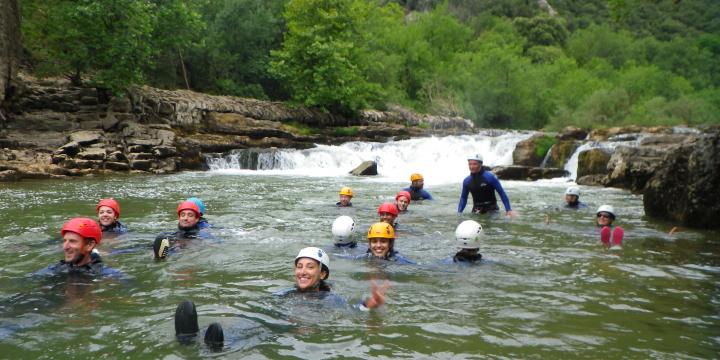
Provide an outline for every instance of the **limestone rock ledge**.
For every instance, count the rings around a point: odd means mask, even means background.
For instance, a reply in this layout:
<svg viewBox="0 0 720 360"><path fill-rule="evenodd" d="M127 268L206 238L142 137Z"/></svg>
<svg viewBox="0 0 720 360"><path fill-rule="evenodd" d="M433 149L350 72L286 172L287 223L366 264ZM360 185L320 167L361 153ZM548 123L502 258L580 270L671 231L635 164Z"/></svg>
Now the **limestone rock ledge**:
<svg viewBox="0 0 720 360"><path fill-rule="evenodd" d="M165 90L148 87L130 88L125 96L113 97L99 89L88 87L76 87L62 79L38 79L20 73L14 93L4 104L5 119L0 125L0 171L5 172L0 181L9 181L27 178L46 178L108 173L127 173L140 172L167 173L185 170L202 170L205 166L203 154L250 148L309 148L319 144L337 144L349 141L380 141L430 135L468 134L474 132L472 122L466 119L418 114L399 108L388 111L366 110L353 117L345 117L281 103L226 96L216 96L184 90Z"/></svg>

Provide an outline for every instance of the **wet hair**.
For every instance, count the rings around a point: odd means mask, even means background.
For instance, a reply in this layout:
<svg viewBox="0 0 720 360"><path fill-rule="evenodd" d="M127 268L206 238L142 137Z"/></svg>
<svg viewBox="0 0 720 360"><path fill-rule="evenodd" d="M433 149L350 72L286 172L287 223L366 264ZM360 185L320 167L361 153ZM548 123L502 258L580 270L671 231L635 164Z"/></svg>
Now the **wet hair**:
<svg viewBox="0 0 720 360"><path fill-rule="evenodd" d="M482 255L478 252L474 254L472 254L466 249L462 249L457 252L453 258L454 263L455 262L472 262L479 261L482 259Z"/></svg>
<svg viewBox="0 0 720 360"><path fill-rule="evenodd" d="M331 288L329 284L324 280L320 280L318 287L319 291L331 291Z"/></svg>

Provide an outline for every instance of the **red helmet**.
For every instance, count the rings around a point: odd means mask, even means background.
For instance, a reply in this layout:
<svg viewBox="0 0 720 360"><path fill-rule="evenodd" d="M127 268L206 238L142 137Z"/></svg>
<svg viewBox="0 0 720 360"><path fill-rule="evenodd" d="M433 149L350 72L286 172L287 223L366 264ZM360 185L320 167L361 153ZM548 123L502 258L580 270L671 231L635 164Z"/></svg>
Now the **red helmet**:
<svg viewBox="0 0 720 360"><path fill-rule="evenodd" d="M96 209L96 214L99 210L101 206L106 206L112 209L115 213L117 218L121 217L120 216L120 206L118 202L116 200L112 198L107 198L109 199L103 199L97 204Z"/></svg>
<svg viewBox="0 0 720 360"><path fill-rule="evenodd" d="M183 201L178 205L177 210L177 215L180 216L180 213L184 210L189 210L193 211L196 215L198 217L200 217L200 210L196 203L192 201Z"/></svg>
<svg viewBox="0 0 720 360"><path fill-rule="evenodd" d="M392 214L397 217L398 215L398 210L396 205L390 202L385 202L379 206L378 210L378 214L385 212Z"/></svg>
<svg viewBox="0 0 720 360"><path fill-rule="evenodd" d="M411 200L411 195L408 191L402 190L401 192L400 190L396 196L396 201L401 197L406 197L408 204L410 204Z"/></svg>
<svg viewBox="0 0 720 360"><path fill-rule="evenodd" d="M102 238L102 231L99 225L93 219L87 218L73 218L65 223L61 230L61 236L64 236L66 232L72 232L77 234L85 238L90 238L94 239L96 245L100 245Z"/></svg>

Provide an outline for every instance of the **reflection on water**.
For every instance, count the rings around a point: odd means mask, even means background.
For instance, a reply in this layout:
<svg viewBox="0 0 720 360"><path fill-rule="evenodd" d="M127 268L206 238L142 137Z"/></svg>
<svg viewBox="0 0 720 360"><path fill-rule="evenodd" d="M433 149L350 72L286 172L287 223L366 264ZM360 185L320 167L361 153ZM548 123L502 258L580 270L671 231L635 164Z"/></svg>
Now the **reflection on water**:
<svg viewBox="0 0 720 360"><path fill-rule="evenodd" d="M9 184L0 189L0 283L0 353L6 358L58 358L81 356L117 357L122 351L140 358L216 356L225 357L428 357L439 358L484 356L517 358L604 357L706 358L716 356L720 343L720 241L717 232L683 230L669 237L666 232L675 224L652 222L643 216L641 197L614 189L584 188L582 199L590 205L588 212L565 212L554 210L561 202L565 184L503 182L519 218L485 217L455 213L461 181L436 186L426 174L426 185L437 201L411 203L409 213L401 216L397 249L421 265L375 264L332 256L330 280L336 293L352 304L368 294L370 278L391 280L387 307L373 312L289 300L272 294L293 287L292 259L303 246L330 246L332 221L339 215L354 216L359 227L356 235L361 241L369 225L377 220L376 206L394 195L405 183L345 177L269 176L188 173L163 177L137 177ZM126 273L129 279L87 281L28 278L30 274L62 258L58 230L69 217L92 214L97 199L111 196L121 200L124 220L132 233L102 244L107 264ZM174 210L178 202L192 195L203 199L218 242L190 247L162 262L153 262L150 247L157 233L175 228ZM217 320L226 330L227 346L221 354L213 353L199 343L185 347L175 342L172 316L177 303L190 298L198 305L201 328ZM485 229L482 266L440 265L454 253L454 229L462 220L479 219ZM610 252L598 244L592 209L605 202L614 205L627 235L622 251ZM352 186L354 209L334 208L340 186Z"/></svg>

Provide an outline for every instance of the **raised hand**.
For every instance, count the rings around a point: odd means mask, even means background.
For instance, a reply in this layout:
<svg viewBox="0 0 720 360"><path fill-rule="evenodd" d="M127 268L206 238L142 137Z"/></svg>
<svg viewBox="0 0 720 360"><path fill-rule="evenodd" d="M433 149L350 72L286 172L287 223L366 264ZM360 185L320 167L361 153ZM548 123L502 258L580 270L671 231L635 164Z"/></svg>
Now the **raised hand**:
<svg viewBox="0 0 720 360"><path fill-rule="evenodd" d="M370 297L366 300L365 304L367 308L372 309L381 306L385 303L385 294L391 283L387 279L383 283L379 288L375 280L371 280L371 293Z"/></svg>

